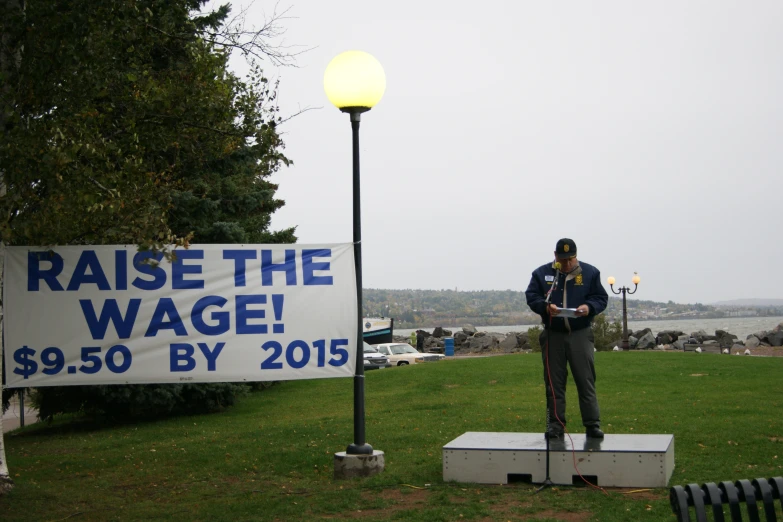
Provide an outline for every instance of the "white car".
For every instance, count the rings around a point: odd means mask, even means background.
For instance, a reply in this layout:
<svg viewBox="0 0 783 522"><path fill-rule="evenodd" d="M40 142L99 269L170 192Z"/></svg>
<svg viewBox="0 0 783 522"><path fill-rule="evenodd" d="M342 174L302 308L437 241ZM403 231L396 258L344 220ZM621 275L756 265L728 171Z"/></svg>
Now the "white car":
<svg viewBox="0 0 783 522"><path fill-rule="evenodd" d="M441 360L446 356L439 354L424 354L418 351L410 345L406 343L383 343L375 346L380 353L386 356L391 364L397 366L401 366L411 364Z"/></svg>
<svg viewBox="0 0 783 522"><path fill-rule="evenodd" d="M376 369L381 369L391 367L392 365L388 360L386 356L380 353L377 349L365 342L363 344L363 352L364 368L365 370Z"/></svg>

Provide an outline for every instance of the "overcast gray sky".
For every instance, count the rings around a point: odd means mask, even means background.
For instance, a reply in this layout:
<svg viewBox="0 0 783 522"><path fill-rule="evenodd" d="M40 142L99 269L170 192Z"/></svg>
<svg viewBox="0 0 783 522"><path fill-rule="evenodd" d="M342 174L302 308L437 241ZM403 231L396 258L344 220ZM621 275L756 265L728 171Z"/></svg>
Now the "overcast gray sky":
<svg viewBox="0 0 783 522"><path fill-rule="evenodd" d="M643 279L634 298L681 302L702 302L751 297L783 298L783 277L775 270L783 260L781 197L783 164L783 2L702 0L641 2L444 1L282 0L277 11L290 7L285 43L315 48L297 58L298 68L266 69L281 79L280 100L284 116L305 107L322 107L297 116L283 126L288 155L295 163L274 177L286 206L273 216L273 229L296 225L300 243L350 242L352 238L351 132L348 117L329 104L323 90L323 73L331 58L344 51L355 49L372 53L386 69L387 89L383 100L361 119L363 270L365 288L473 289L526 289L532 269L550 260L558 237L574 238L580 259L617 278L618 285L629 284L635 270ZM275 7L272 1L256 0L248 20L259 24Z"/></svg>

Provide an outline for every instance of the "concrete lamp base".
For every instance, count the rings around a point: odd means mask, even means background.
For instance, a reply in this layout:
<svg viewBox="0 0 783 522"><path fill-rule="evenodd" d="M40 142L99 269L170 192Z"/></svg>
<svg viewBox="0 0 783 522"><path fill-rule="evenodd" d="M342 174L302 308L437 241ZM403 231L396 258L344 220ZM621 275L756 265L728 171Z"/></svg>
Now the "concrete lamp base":
<svg viewBox="0 0 783 522"><path fill-rule="evenodd" d="M345 452L338 452L334 454L334 479L350 479L360 477L369 477L383 472L385 465L384 451L374 450L371 455L350 455Z"/></svg>

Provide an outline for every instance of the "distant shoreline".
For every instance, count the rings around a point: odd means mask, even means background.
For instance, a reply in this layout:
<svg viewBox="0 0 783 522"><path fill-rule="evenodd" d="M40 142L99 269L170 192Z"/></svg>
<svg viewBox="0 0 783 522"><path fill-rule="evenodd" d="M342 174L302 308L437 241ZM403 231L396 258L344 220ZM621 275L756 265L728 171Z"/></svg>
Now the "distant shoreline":
<svg viewBox="0 0 783 522"><path fill-rule="evenodd" d="M750 317L699 318L685 319L628 320L628 330L639 330L649 327L657 333L666 330L681 330L688 334L702 329L711 334L715 329L722 329L737 336L741 339L745 339L747 335L763 330L769 330L783 322L783 316L765 317L750 316ZM536 324L487 326L483 325L472 325L479 331L497 333L524 332L541 324ZM425 327L423 328L402 329L394 328L394 335L407 336L412 332L420 329L432 333L435 327ZM442 326L442 328L455 332L461 330L463 325L458 326ZM665 326L660 328L652 328L649 323Z"/></svg>
<svg viewBox="0 0 783 522"><path fill-rule="evenodd" d="M678 321L713 321L743 319L757 319L761 320L768 319L779 319L783 322L783 316L769 316L745 315L743 316L717 317L694 317L690 316L680 317L652 317L641 319L636 319L628 318L628 322L655 322ZM399 329L414 331L419 329L426 330L430 330L439 327L448 329L459 328L463 326L449 326L439 325L437 326L430 326L409 328ZM498 325L494 327L504 328L508 326L521 326L534 327L541 324L539 321L534 323L521 323L517 325ZM611 323L623 321L621 317L611 319L607 317L607 322ZM491 328L494 326L475 326L479 329Z"/></svg>

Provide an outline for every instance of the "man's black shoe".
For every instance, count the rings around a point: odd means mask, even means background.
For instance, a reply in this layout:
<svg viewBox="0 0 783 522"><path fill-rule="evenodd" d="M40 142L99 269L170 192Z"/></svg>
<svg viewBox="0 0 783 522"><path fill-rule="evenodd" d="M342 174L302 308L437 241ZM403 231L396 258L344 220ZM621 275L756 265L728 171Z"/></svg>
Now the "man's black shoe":
<svg viewBox="0 0 783 522"><path fill-rule="evenodd" d="M561 440L565 437L562 431L548 431L546 432L545 433L545 438L551 440Z"/></svg>
<svg viewBox="0 0 783 522"><path fill-rule="evenodd" d="M591 426L586 428L586 438L603 439L604 437L604 433L599 427L595 426Z"/></svg>

